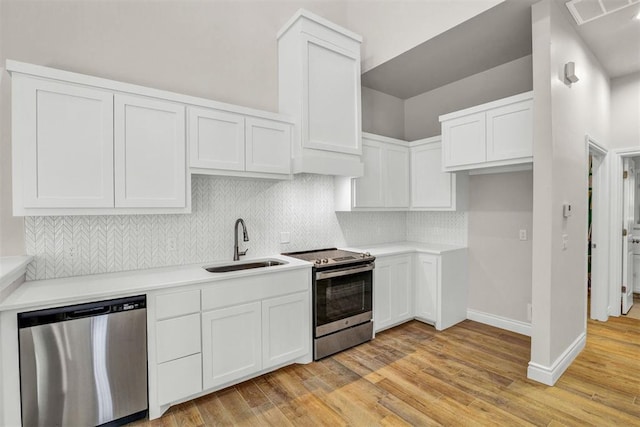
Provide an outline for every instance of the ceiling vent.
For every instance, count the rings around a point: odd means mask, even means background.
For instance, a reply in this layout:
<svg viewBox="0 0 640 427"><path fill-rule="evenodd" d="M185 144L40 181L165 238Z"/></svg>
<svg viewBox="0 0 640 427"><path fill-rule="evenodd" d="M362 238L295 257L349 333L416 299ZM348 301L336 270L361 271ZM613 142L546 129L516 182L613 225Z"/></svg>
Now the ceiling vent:
<svg viewBox="0 0 640 427"><path fill-rule="evenodd" d="M581 25L599 18L637 3L640 3L640 0L570 0L565 4L578 25Z"/></svg>

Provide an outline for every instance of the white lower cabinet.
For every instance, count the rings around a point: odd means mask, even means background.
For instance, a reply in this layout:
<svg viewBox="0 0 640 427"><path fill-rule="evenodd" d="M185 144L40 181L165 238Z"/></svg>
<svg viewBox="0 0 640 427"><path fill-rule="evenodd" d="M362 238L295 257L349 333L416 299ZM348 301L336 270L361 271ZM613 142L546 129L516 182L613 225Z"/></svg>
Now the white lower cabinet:
<svg viewBox="0 0 640 427"><path fill-rule="evenodd" d="M158 418L171 404L236 383L291 363L307 363L312 361L311 348L311 307L310 300L311 276L310 267L210 282L183 290L167 290L148 295L149 369L149 419Z"/></svg>
<svg viewBox="0 0 640 427"><path fill-rule="evenodd" d="M202 391L202 365L201 354L200 353L168 362L159 364L157 370L158 398L159 404L167 404L184 398Z"/></svg>
<svg viewBox="0 0 640 427"><path fill-rule="evenodd" d="M203 349L203 383L205 389L216 387L260 370L262 366L261 302L260 301L207 312L202 314Z"/></svg>
<svg viewBox="0 0 640 427"><path fill-rule="evenodd" d="M443 330L467 319L468 288L467 249L460 249L444 252L439 255L423 254L416 254L415 277L415 319L433 324L437 330Z"/></svg>
<svg viewBox="0 0 640 427"><path fill-rule="evenodd" d="M415 316L420 320L435 323L437 318L436 311L437 304L438 274L438 267L440 256L425 254L419 254L416 256L415 275L415 288L416 292L415 305Z"/></svg>
<svg viewBox="0 0 640 427"><path fill-rule="evenodd" d="M377 256L374 274L374 330L377 332L399 324L411 319L415 319L432 324L438 330L442 330L466 319L468 283L467 264L467 249L447 250L437 255L423 252L400 255Z"/></svg>
<svg viewBox="0 0 640 427"><path fill-rule="evenodd" d="M304 319L308 317L310 303L308 291L262 301L262 367L267 368L279 365L289 360L304 356L310 351L310 342L309 337L311 333L310 323L306 322L292 321L292 319Z"/></svg>
<svg viewBox="0 0 640 427"><path fill-rule="evenodd" d="M377 257L374 273L374 330L379 331L413 318L412 254L386 257Z"/></svg>

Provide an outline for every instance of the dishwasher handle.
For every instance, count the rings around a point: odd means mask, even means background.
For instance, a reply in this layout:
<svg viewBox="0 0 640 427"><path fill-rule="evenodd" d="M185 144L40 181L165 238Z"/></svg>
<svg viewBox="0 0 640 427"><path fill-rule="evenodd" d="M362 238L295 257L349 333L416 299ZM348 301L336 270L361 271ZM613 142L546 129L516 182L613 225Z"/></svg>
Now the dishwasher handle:
<svg viewBox="0 0 640 427"><path fill-rule="evenodd" d="M111 306L103 306L101 307L97 307L82 309L71 311L65 313L65 319L68 320L76 319L85 317L89 317L107 314L111 312Z"/></svg>

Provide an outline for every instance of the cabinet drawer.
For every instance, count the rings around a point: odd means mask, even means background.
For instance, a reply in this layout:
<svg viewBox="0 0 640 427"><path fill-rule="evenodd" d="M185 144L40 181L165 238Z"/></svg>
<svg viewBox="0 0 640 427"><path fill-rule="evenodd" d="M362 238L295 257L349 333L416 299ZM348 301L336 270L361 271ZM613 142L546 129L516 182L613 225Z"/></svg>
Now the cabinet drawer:
<svg viewBox="0 0 640 427"><path fill-rule="evenodd" d="M156 298L156 317L158 320L195 313L200 311L200 290L183 291L159 295Z"/></svg>
<svg viewBox="0 0 640 427"><path fill-rule="evenodd" d="M202 310L206 311L264 299L297 292L305 291L310 289L311 271L306 269L292 270L227 280L213 283L202 290Z"/></svg>
<svg viewBox="0 0 640 427"><path fill-rule="evenodd" d="M167 404L189 396L202 391L202 373L201 354L196 354L180 359L164 363L158 365L158 400L160 404Z"/></svg>
<svg viewBox="0 0 640 427"><path fill-rule="evenodd" d="M157 351L157 362L160 363L201 352L200 314L194 314L190 315L157 322L157 341L156 345Z"/></svg>

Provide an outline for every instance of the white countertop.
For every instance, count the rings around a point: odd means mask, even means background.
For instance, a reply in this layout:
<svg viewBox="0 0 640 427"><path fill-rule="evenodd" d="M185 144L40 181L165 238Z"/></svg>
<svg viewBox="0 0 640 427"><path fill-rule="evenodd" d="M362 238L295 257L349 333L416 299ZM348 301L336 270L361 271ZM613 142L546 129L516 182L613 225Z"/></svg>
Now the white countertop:
<svg viewBox="0 0 640 427"><path fill-rule="evenodd" d="M33 256L18 256L0 257L0 300L4 297L5 293L9 293L11 291L9 288L11 284L25 273L27 265L33 260Z"/></svg>
<svg viewBox="0 0 640 427"><path fill-rule="evenodd" d="M49 307L87 301L134 295L160 289L200 283L217 281L262 274L267 274L290 269L311 268L312 264L308 262L280 255L266 257L242 259L239 263L270 259L285 261L284 265L222 273L209 273L201 267L207 266L230 264L234 261L228 261L151 269L43 280L25 282L6 298L0 305L0 311Z"/></svg>
<svg viewBox="0 0 640 427"><path fill-rule="evenodd" d="M344 249L362 252L366 251L370 253L374 256L385 256L416 252L439 255L445 252L466 249L466 246L458 245L452 245L436 243L425 243L405 241L403 242L396 242L371 245L366 245Z"/></svg>

